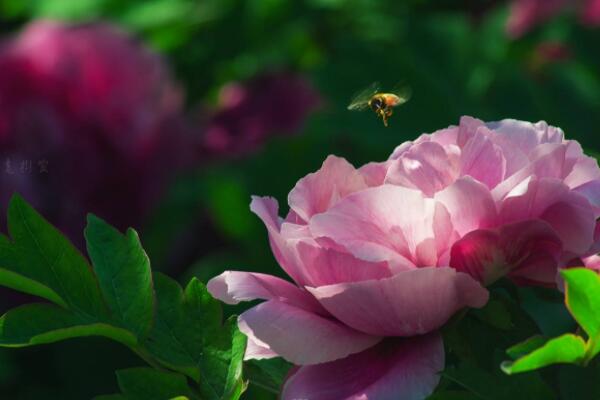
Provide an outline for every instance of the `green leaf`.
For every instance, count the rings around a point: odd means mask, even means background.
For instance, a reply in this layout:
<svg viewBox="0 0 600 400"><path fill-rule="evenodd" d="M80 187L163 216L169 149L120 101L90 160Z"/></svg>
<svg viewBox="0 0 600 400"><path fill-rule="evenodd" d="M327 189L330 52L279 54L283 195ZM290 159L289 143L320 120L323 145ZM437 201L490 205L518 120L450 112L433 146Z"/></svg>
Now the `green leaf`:
<svg viewBox="0 0 600 400"><path fill-rule="evenodd" d="M503 303L500 301L493 299L486 304L484 308L472 310L473 314L482 321L498 329L507 330L512 327L511 315Z"/></svg>
<svg viewBox="0 0 600 400"><path fill-rule="evenodd" d="M292 365L283 359L278 357L276 358L261 360L251 360L245 363L245 367L244 369L245 375L249 382L273 393L279 393L286 377Z"/></svg>
<svg viewBox="0 0 600 400"><path fill-rule="evenodd" d="M75 337L88 336L103 336L130 346L136 344L136 338L128 331L97 321L84 319L80 316L54 305L48 304L28 304L16 308L9 311L0 318L0 346L11 347L20 347L51 343Z"/></svg>
<svg viewBox="0 0 600 400"><path fill-rule="evenodd" d="M154 280L157 299L157 313L155 323L145 344L151 354L162 363L174 370L184 373L199 383L200 397L207 399L238 399L245 387L242 378L242 363L247 338L237 329L236 319L232 318L222 324L221 306L209 293L200 281L193 278L184 291L175 281L161 274L155 274Z"/></svg>
<svg viewBox="0 0 600 400"><path fill-rule="evenodd" d="M539 348L545 344L549 339L545 337L540 335L536 335L520 343L513 346L506 350L507 354L513 359L516 359L533 351L534 350Z"/></svg>
<svg viewBox="0 0 600 400"><path fill-rule="evenodd" d="M141 244L137 233L132 229L128 229L125 235L93 215L89 215L85 235L89 255L92 261L100 286L113 317L122 326L128 329L137 336L142 337L148 333L152 323L154 308L154 295L150 262Z"/></svg>
<svg viewBox="0 0 600 400"><path fill-rule="evenodd" d="M496 367L493 372L489 372L482 368L467 362L462 362L456 367L450 367L442 372L442 377L452 382L467 391L477 396L477 398L487 400L547 400L554 399L551 390L539 376L536 372L514 376L508 376L504 374Z"/></svg>
<svg viewBox="0 0 600 400"><path fill-rule="evenodd" d="M192 392L184 375L147 368L134 368L117 371L117 375L119 386L125 397L129 400L165 400L175 398L197 398Z"/></svg>
<svg viewBox="0 0 600 400"><path fill-rule="evenodd" d="M129 400L129 398L123 395L119 394L114 394L110 395L102 395L94 397L93 400Z"/></svg>
<svg viewBox="0 0 600 400"><path fill-rule="evenodd" d="M587 345L590 347L588 358L592 358L600 349L600 277L597 272L584 268L575 268L561 271L566 283L565 297L567 307L575 319L588 335L590 343Z"/></svg>
<svg viewBox="0 0 600 400"><path fill-rule="evenodd" d="M551 339L537 349L513 362L504 362L501 366L502 370L507 374L511 374L534 370L553 364L564 363L578 363L582 361L585 356L586 348L586 343L581 337L570 334L566 334L557 338Z"/></svg>
<svg viewBox="0 0 600 400"><path fill-rule="evenodd" d="M439 391L441 392L436 392L427 398L427 400L481 400L481 397L467 391Z"/></svg>
<svg viewBox="0 0 600 400"><path fill-rule="evenodd" d="M77 249L57 230L53 227L18 195L13 195L8 210L8 223L11 240L0 235L0 284L26 293L45 298L57 304L71 309L81 316L95 316L106 315L106 309L97 283L90 265Z"/></svg>

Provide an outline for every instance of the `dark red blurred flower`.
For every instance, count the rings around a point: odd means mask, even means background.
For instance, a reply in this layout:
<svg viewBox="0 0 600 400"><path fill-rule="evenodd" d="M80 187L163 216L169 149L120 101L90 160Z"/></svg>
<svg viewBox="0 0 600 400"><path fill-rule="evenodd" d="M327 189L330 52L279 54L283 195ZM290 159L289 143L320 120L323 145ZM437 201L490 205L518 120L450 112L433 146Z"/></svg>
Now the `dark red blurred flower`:
<svg viewBox="0 0 600 400"><path fill-rule="evenodd" d="M320 101L318 94L312 86L303 78L295 74L283 72L265 74L257 77L246 83L231 83L222 88L216 110L204 116L204 134L202 138L202 148L209 153L220 155L224 154L233 155L251 151L262 145L269 136L277 134L288 134L297 131L310 112L315 110Z"/></svg>
<svg viewBox="0 0 600 400"><path fill-rule="evenodd" d="M181 94L161 59L123 32L108 24L64 25L56 22L43 21L30 24L17 36L0 44L0 203L3 211L13 190L20 191L55 223L69 234L80 236L85 212L94 212L119 227L136 226L182 158L180 154L182 136L181 123Z"/></svg>
<svg viewBox="0 0 600 400"><path fill-rule="evenodd" d="M571 60L573 58L573 54L570 48L566 44L556 41L546 41L537 45L532 52L528 60L528 66L530 71L534 74L539 74L547 67L554 64Z"/></svg>
<svg viewBox="0 0 600 400"><path fill-rule="evenodd" d="M565 9L572 8L576 9L580 16L580 20L587 25L600 25L600 0L513 0L511 6L509 19L507 25L507 31L510 36L514 38L520 37L537 25L546 21Z"/></svg>

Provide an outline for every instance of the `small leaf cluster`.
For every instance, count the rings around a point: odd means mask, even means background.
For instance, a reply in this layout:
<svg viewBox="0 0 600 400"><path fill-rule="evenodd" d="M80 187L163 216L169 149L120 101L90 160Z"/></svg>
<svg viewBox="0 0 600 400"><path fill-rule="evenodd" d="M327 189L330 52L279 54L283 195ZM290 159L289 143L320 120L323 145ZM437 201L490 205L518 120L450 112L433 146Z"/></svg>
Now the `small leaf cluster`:
<svg viewBox="0 0 600 400"><path fill-rule="evenodd" d="M502 363L502 370L508 374L512 374L534 370L554 364L572 364L586 367L590 362L600 351L600 277L597 272L584 268L574 268L560 271L565 283L565 302L568 310L583 331L575 334L567 333L555 338L548 338L541 336L534 336L523 342L509 348L506 353L514 360Z"/></svg>
<svg viewBox="0 0 600 400"><path fill-rule="evenodd" d="M95 216L89 215L85 232L89 261L60 233L19 196L15 195L11 200L8 211L8 236L0 235L0 285L41 298L41 302L22 305L6 312L0 319L0 347L23 347L51 343L75 337L102 336L126 345L151 366L118 371L117 376L121 394L99 397L103 399L151 400L182 399L237 400L245 388L241 367L247 339L237 328L235 316L223 322L220 303L212 298L200 281L193 278L184 289L177 282L163 274L152 272L149 260L133 228L123 234Z"/></svg>

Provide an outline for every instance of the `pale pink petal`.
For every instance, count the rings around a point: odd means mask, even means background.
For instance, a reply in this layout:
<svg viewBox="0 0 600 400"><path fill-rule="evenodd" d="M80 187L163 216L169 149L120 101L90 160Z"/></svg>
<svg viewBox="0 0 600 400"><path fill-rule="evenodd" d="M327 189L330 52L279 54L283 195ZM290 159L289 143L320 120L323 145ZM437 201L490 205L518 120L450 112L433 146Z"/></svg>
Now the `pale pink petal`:
<svg viewBox="0 0 600 400"><path fill-rule="evenodd" d="M482 307L487 301L489 292L468 275L447 267L426 267L401 272L391 278L351 283L344 283L314 288L307 288L330 313L345 324L360 331L374 335L387 336L411 336L430 332L440 327L457 311L465 306Z"/></svg>
<svg viewBox="0 0 600 400"><path fill-rule="evenodd" d="M564 134L561 129L550 126L544 121L540 121L536 123L511 119L507 119L499 121L486 123L487 127L495 132L498 138L504 137L511 142L515 147L528 154L538 145L546 143L562 143L564 139Z"/></svg>
<svg viewBox="0 0 600 400"><path fill-rule="evenodd" d="M587 199L594 208L594 211L596 216L600 215L600 180L594 180L584 184L572 190L580 194Z"/></svg>
<svg viewBox="0 0 600 400"><path fill-rule="evenodd" d="M587 268L591 269L600 273L600 255L595 254L595 255L590 256L583 259L583 265Z"/></svg>
<svg viewBox="0 0 600 400"><path fill-rule="evenodd" d="M282 279L266 274L237 271L226 271L208 282L207 288L211 295L227 304L236 304L242 301L249 301L258 299L267 300L275 300L289 304L313 312L322 313L322 308L309 293Z"/></svg>
<svg viewBox="0 0 600 400"><path fill-rule="evenodd" d="M390 162L371 162L360 167L358 171L362 175L365 182L367 186L371 187L375 186L379 186L383 184L390 164Z"/></svg>
<svg viewBox="0 0 600 400"><path fill-rule="evenodd" d="M409 150L405 151L399 158L391 163L385 181L387 183L404 186L411 188L417 188L430 197L436 192L442 189L454 181L457 177L459 172L458 167L440 144L432 142L423 142L412 146Z"/></svg>
<svg viewBox="0 0 600 400"><path fill-rule="evenodd" d="M264 223L268 231L271 248L276 260L285 272L296 282L302 285L305 283L304 276L301 265L299 264L295 250L296 241L291 242L286 238L282 236L280 231L282 225L278 213L278 204L275 199L268 197L261 197L253 196L250 208Z"/></svg>
<svg viewBox="0 0 600 400"><path fill-rule="evenodd" d="M578 254L584 254L589 249L593 242L595 223L592 207L589 202L582 195L569 191L568 187L558 180L545 178L543 179L530 179L526 185L521 185L510 193L502 203L499 220L505 223L515 222L532 219L541 219L549 223L562 241L565 250Z"/></svg>
<svg viewBox="0 0 600 400"><path fill-rule="evenodd" d="M476 135L478 131L481 127L485 127L485 123L479 119L468 116L464 116L460 118L457 136L456 143L461 149Z"/></svg>
<svg viewBox="0 0 600 400"><path fill-rule="evenodd" d="M421 192L398 186L384 185L379 187L369 189L350 195L326 212L315 216L311 220L309 226L314 238L325 237L336 243L358 258L372 262L406 260L416 261L417 246L426 239L435 237L431 220L435 204L433 200L424 198Z"/></svg>
<svg viewBox="0 0 600 400"><path fill-rule="evenodd" d="M503 226L499 229L489 230L477 230L469 233L452 246L450 265L458 270L469 274L482 283L488 285L506 275L521 284L537 284L549 286L554 284L562 248L562 242L548 223L538 220L531 220Z"/></svg>
<svg viewBox="0 0 600 400"><path fill-rule="evenodd" d="M567 146L560 144L549 143L538 146L531 154L533 158L529 164L506 179L492 190L493 198L497 201L501 201L507 196L516 188L524 184L534 178L549 178L562 179L566 177L572 167L567 172L565 169L567 163L573 163L568 161L566 156Z"/></svg>
<svg viewBox="0 0 600 400"><path fill-rule="evenodd" d="M488 129L482 126L478 131L465 145L461 153L461 164L460 175L463 176L467 175L486 185L490 189L494 188L504 177L506 170L506 166L507 162L500 147L487 138L485 134L480 131Z"/></svg>
<svg viewBox="0 0 600 400"><path fill-rule="evenodd" d="M300 259L305 266L305 271L311 286L321 286L336 283L361 281L372 279L380 279L390 277L392 274L387 262L369 262L358 259L350 254L337 251L333 249L327 249L314 246L301 242L297 248Z"/></svg>
<svg viewBox="0 0 600 400"><path fill-rule="evenodd" d="M440 373L444 367L444 347L440 335L436 333L427 336L404 339L389 339L370 349L338 361L312 366L300 367L285 383L281 396L282 400L423 400L431 394L439 383Z"/></svg>
<svg viewBox="0 0 600 400"><path fill-rule="evenodd" d="M497 217L496 207L489 190L486 186L470 177L462 177L442 191L435 194L435 199L444 205L450 214L454 228L460 235L464 235L472 230L493 225Z"/></svg>
<svg viewBox="0 0 600 400"><path fill-rule="evenodd" d="M257 360L274 358L280 356L272 350L266 345L258 341L254 338L248 337L244 360L250 360L255 359Z"/></svg>
<svg viewBox="0 0 600 400"><path fill-rule="evenodd" d="M506 169L505 178L508 178L525 167L531 162L536 162L535 158L530 158L531 154L538 145L549 143L559 144L563 143L564 135L562 130L548 125L543 121L533 124L529 122L506 119L502 121L487 123L486 126L493 130L493 134L488 136L493 142L501 147L503 154L506 159ZM542 159L538 164L542 164L536 171L532 168L522 172L520 176L512 178L512 183L504 184L510 187L501 190L505 192L530 175L542 171L548 171L553 165L563 165L563 161L555 162L546 162Z"/></svg>
<svg viewBox="0 0 600 400"><path fill-rule="evenodd" d="M292 210L303 219L307 221L314 215L325 211L333 205L340 199L353 192L363 189L367 187L362 175L349 163L345 159L333 156L329 156L324 162L320 170L314 173L309 174L298 182L288 196L288 202Z"/></svg>
<svg viewBox="0 0 600 400"><path fill-rule="evenodd" d="M572 167L565 178L564 183L571 188L576 188L591 181L598 180L600 179L600 170L596 159L585 155L579 143L574 141L569 141L567 145L567 151L566 156L570 161Z"/></svg>
<svg viewBox="0 0 600 400"><path fill-rule="evenodd" d="M254 307L241 314L238 319L238 324L241 331L261 346L269 349L292 363L299 365L311 365L336 360L364 350L379 342L381 338L356 331L336 321L281 302L271 300Z"/></svg>

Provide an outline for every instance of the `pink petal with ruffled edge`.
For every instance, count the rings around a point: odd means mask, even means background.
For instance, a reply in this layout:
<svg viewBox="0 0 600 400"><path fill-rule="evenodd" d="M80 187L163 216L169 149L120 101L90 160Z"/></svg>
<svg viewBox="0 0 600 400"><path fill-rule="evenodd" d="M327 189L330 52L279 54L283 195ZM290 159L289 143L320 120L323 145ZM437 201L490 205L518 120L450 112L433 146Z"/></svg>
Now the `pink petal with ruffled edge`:
<svg viewBox="0 0 600 400"><path fill-rule="evenodd" d="M314 215L325 211L342 198L351 193L368 187L363 177L350 163L348 163L345 159L334 156L329 156L318 171L310 174L299 180L288 196L288 202L292 210L306 222Z"/></svg>
<svg viewBox="0 0 600 400"><path fill-rule="evenodd" d="M362 281L372 279L380 279L393 276L387 262L371 262L360 260L349 254L330 249L313 246L302 242L298 244L297 249L300 259L305 266L305 271L311 286L319 286L337 283Z"/></svg>
<svg viewBox="0 0 600 400"><path fill-rule="evenodd" d="M460 160L461 164L460 171L460 176L470 176L485 185L490 189L494 188L505 176L507 162L500 147L493 143L482 131L488 129L482 126L478 131L466 144L462 150Z"/></svg>
<svg viewBox="0 0 600 400"><path fill-rule="evenodd" d="M540 219L549 223L562 241L564 250L577 254L585 254L593 243L595 223L592 207L585 197L569 190L567 186L557 179L546 178L542 179L532 178L512 190L502 203L499 218L503 223L509 223L532 219Z"/></svg>
<svg viewBox="0 0 600 400"><path fill-rule="evenodd" d="M391 163L385 181L386 183L419 189L427 196L430 197L436 192L444 188L454 181L458 176L458 167L442 146L434 142L426 141L426 142L415 144L407 150L403 152L399 158Z"/></svg>
<svg viewBox="0 0 600 400"><path fill-rule="evenodd" d="M401 272L391 278L351 283L345 283L313 288L307 288L332 315L347 325L355 329L372 335L385 336L411 336L430 332L440 327L457 311L465 306L482 307L488 300L488 291L468 275L447 267L427 267Z"/></svg>
<svg viewBox="0 0 600 400"><path fill-rule="evenodd" d="M420 263L419 255L437 253L435 240L426 241L435 238L432 220L434 218L435 202L431 199L424 198L422 193L416 190L386 184L375 188L370 188L348 196L326 212L315 216L310 221L309 228L315 238L324 238L337 244L356 257L366 261L374 262L389 261L394 271L403 270ZM432 248L424 248L423 244Z"/></svg>
<svg viewBox="0 0 600 400"><path fill-rule="evenodd" d="M370 187L379 186L383 184L386 177L387 172L389 168L390 162L372 162L362 166L358 169L359 173L363 176L365 183Z"/></svg>
<svg viewBox="0 0 600 400"><path fill-rule="evenodd" d="M274 358L280 356L276 353L265 344L258 341L254 338L248 337L244 360L250 360L255 359L257 360Z"/></svg>
<svg viewBox="0 0 600 400"><path fill-rule="evenodd" d="M284 400L422 400L431 394L439 383L440 373L444 367L444 347L440 335L436 333L426 336L407 339L395 339L387 340L364 352L336 361L319 365L302 367L290 376L284 385L281 397Z"/></svg>
<svg viewBox="0 0 600 400"><path fill-rule="evenodd" d="M321 306L315 300L313 296L289 282L279 278L265 274L239 271L226 271L208 282L207 288L211 295L227 304L236 304L242 301L250 301L258 299L267 300L276 300L304 309L308 311L326 314Z"/></svg>
<svg viewBox="0 0 600 400"><path fill-rule="evenodd" d="M270 197L261 197L253 196L250 208L263 222L268 230L270 243L272 251L277 261L284 271L296 282L301 285L307 283L305 279L302 267L298 260L298 256L295 249L298 238L288 239L281 234L282 224L278 214L278 204L276 200ZM294 225L285 223L285 225Z"/></svg>
<svg viewBox="0 0 600 400"><path fill-rule="evenodd" d="M459 179L442 191L435 194L435 199L444 205L449 212L455 230L461 235L463 235L475 229L486 227L493 226L497 217L496 207L492 198L489 190L486 186L470 177L466 176Z"/></svg>
<svg viewBox="0 0 600 400"><path fill-rule="evenodd" d="M241 314L238 319L238 323L240 330L255 342L297 365L311 365L336 360L364 350L378 343L381 338L356 331L338 322L281 302L271 300L254 307Z"/></svg>

